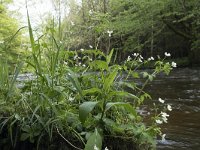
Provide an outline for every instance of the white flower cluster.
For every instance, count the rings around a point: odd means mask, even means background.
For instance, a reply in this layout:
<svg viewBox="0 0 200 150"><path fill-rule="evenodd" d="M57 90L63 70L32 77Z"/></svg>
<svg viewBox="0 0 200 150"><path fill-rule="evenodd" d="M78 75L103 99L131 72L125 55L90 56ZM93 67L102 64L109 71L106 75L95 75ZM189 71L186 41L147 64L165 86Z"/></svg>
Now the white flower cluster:
<svg viewBox="0 0 200 150"><path fill-rule="evenodd" d="M166 52L164 53L166 57L170 57L171 55L172 54Z"/></svg>
<svg viewBox="0 0 200 150"><path fill-rule="evenodd" d="M70 22L73 27L74 25L76 24L72 21Z"/></svg>
<svg viewBox="0 0 200 150"><path fill-rule="evenodd" d="M175 68L176 66L177 68L177 65L174 61L173 63L172 61L171 66Z"/></svg>
<svg viewBox="0 0 200 150"><path fill-rule="evenodd" d="M139 53L133 53L132 55L135 57L139 56Z"/></svg>
<svg viewBox="0 0 200 150"><path fill-rule="evenodd" d="M81 59L78 55L75 55L74 58L74 60Z"/></svg>
<svg viewBox="0 0 200 150"><path fill-rule="evenodd" d="M166 102L162 99L160 98L158 99L160 103L163 103Z"/></svg>
<svg viewBox="0 0 200 150"><path fill-rule="evenodd" d="M132 55L135 57L137 57L138 62L143 62L143 58L144 60L143 56L138 53L133 53Z"/></svg>
<svg viewBox="0 0 200 150"><path fill-rule="evenodd" d="M152 60L153 62L154 58L155 57L150 56L152 57L148 58L148 61L151 61Z"/></svg>
<svg viewBox="0 0 200 150"><path fill-rule="evenodd" d="M112 33L113 33L112 29L111 31L109 30L107 32L109 35L110 38Z"/></svg>
<svg viewBox="0 0 200 150"><path fill-rule="evenodd" d="M163 122L167 123L168 118L166 117L170 117L168 116L170 115L165 112L160 111L162 112L160 114L161 118L160 119L156 119L155 122L158 124L162 124ZM171 105L168 104L167 106L167 110L170 111L172 111L172 109ZM166 102L162 99L160 98L157 100L161 103L165 103Z"/></svg>
<svg viewBox="0 0 200 150"><path fill-rule="evenodd" d="M93 13L93 11L91 10L89 10L89 15L92 15Z"/></svg>
<svg viewBox="0 0 200 150"><path fill-rule="evenodd" d="M130 61L131 61L132 58L129 56L128 55L127 62Z"/></svg>

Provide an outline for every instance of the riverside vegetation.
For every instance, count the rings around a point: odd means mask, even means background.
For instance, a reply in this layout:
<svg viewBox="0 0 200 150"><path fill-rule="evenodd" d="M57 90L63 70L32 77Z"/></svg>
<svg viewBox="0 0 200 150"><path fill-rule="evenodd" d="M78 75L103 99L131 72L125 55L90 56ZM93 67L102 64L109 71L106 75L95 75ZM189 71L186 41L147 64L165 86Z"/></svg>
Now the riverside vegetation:
<svg viewBox="0 0 200 150"><path fill-rule="evenodd" d="M171 56L167 52L164 59L152 57L145 61L140 54L135 53L131 56L128 56L127 60L120 64L116 64L116 54L113 48L108 55L104 54L101 50L86 50L82 49L75 51L66 50L62 43L54 37L55 28L49 28L43 36L37 39L34 39L30 21L28 16L28 25L31 48L30 54L17 65L13 75L9 76L9 67L5 60L1 60L0 83L0 146L1 150L18 149L83 149L88 150L115 149L156 149L156 138L158 134L164 139L165 134L162 134L159 124L166 122L168 115L166 112L171 110L171 106L163 106L163 110L159 110L156 106L152 110L148 124L144 123L144 117L138 112L145 100L150 100L151 96L143 90L149 81L150 82L161 72L169 74L172 68L177 66L174 62L170 63L164 61L165 58ZM33 74L35 78L24 82L24 86L20 88L17 85L17 78L20 73L28 69ZM154 61L154 68L152 73L138 71L139 67L150 62ZM134 79L141 79L145 82L141 86ZM134 82L129 82L131 77ZM108 32L109 38L112 33ZM160 102L164 102L161 98Z"/></svg>

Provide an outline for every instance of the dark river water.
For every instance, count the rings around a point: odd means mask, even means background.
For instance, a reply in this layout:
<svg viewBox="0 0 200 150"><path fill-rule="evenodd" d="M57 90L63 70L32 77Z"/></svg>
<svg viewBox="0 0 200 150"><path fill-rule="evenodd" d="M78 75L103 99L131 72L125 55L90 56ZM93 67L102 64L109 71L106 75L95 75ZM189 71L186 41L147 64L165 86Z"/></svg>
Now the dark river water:
<svg viewBox="0 0 200 150"><path fill-rule="evenodd" d="M165 100L165 103L171 105L174 111L169 112L170 116L167 124L160 125L163 133L166 133L166 141L162 142L158 138L158 144L157 149L160 150L200 150L200 68L186 68L184 69L175 69L171 72L169 76L161 76L153 81L150 85L148 85L147 89L151 94L155 102L159 100L156 100L160 97Z"/></svg>

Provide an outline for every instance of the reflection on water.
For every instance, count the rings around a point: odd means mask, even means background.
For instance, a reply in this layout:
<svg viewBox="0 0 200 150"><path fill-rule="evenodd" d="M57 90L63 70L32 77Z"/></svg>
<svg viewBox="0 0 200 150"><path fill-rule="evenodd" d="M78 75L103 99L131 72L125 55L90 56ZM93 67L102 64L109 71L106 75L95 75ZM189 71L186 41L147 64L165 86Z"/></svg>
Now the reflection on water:
<svg viewBox="0 0 200 150"><path fill-rule="evenodd" d="M170 114L168 123L161 126L163 133L166 133L166 142L161 142L161 140L158 140L158 150L171 150L169 149L177 150L196 150L200 149L200 68L191 69L187 68L188 69L176 69L168 76L161 76L152 82L147 89L150 93L155 102L160 97L164 99L166 103L172 105L173 111L168 113Z"/></svg>

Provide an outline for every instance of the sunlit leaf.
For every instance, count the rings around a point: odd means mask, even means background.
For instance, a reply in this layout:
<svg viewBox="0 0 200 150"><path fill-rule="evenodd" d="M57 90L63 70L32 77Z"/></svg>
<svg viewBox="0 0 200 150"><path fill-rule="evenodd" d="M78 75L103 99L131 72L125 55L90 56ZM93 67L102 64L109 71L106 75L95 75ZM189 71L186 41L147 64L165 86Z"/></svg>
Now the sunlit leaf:
<svg viewBox="0 0 200 150"><path fill-rule="evenodd" d="M102 148L102 138L97 129L95 127L95 129L94 133L90 136L87 142L84 150L94 150L95 148L99 150L103 149Z"/></svg>

